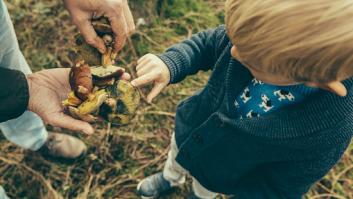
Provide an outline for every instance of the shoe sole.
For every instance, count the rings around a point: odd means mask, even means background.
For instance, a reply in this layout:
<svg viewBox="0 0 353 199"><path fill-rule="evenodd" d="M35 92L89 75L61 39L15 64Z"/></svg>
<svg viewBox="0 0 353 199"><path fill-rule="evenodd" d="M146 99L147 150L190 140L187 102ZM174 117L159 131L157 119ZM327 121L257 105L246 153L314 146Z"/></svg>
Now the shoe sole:
<svg viewBox="0 0 353 199"><path fill-rule="evenodd" d="M150 196L152 197L140 196L140 198L145 199L155 199L158 197ZM142 184L145 180L143 180L139 182L136 189L137 189L137 193L138 191L138 189L139 191Z"/></svg>

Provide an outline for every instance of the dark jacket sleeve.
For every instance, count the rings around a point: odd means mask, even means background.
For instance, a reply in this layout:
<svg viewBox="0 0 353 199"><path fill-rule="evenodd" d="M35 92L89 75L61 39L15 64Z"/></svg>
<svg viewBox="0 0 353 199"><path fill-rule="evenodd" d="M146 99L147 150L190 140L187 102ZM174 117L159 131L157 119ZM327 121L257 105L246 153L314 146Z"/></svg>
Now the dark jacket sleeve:
<svg viewBox="0 0 353 199"><path fill-rule="evenodd" d="M219 26L218 28L205 31L199 33L194 35L189 39L186 40L167 49L165 53L158 56L165 62L169 69L171 74L171 79L170 83L175 83L179 82L184 79L188 75L194 74L201 70L207 70L211 69L219 57L219 53L223 51L222 44L224 44L224 38L227 38L225 28L224 26Z"/></svg>
<svg viewBox="0 0 353 199"><path fill-rule="evenodd" d="M0 123L8 120L13 119L21 115L27 109L29 98L29 94L27 80L25 76L22 72L16 70L12 70L3 68L0 68Z"/></svg>

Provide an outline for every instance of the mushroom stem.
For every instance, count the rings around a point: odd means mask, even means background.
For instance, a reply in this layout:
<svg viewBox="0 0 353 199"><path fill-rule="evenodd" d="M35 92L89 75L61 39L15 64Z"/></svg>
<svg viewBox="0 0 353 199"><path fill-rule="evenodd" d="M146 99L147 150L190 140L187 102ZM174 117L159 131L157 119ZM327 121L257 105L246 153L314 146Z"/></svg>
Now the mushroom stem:
<svg viewBox="0 0 353 199"><path fill-rule="evenodd" d="M103 68L104 67L106 67L112 65L113 61L111 58L112 50L111 46L110 48L109 46L106 53L102 55L102 60L101 60Z"/></svg>

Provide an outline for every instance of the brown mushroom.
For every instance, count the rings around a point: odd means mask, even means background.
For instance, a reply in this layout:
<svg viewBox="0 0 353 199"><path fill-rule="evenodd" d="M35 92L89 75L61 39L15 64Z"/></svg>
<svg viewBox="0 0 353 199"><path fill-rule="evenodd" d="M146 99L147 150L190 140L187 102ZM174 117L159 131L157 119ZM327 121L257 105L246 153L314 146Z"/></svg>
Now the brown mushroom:
<svg viewBox="0 0 353 199"><path fill-rule="evenodd" d="M79 61L75 66L71 68L69 79L70 84L71 88L74 92L77 97L82 100L86 100L91 92L92 92L93 87L93 83L91 71L89 66L82 61Z"/></svg>
<svg viewBox="0 0 353 199"><path fill-rule="evenodd" d="M102 79L94 79L94 85L101 88L104 87L110 86L114 85L115 81L115 79L113 76L112 78Z"/></svg>
<svg viewBox="0 0 353 199"><path fill-rule="evenodd" d="M108 34L112 34L113 32L109 21L108 18L104 17L100 17L102 18L94 19L93 18L92 24L95 30L99 35Z"/></svg>
<svg viewBox="0 0 353 199"><path fill-rule="evenodd" d="M94 79L96 80L105 79L109 79L113 77L117 78L118 80L125 71L125 69L124 68L112 65L108 65L110 66L102 67L104 66L93 67L91 68L91 72Z"/></svg>

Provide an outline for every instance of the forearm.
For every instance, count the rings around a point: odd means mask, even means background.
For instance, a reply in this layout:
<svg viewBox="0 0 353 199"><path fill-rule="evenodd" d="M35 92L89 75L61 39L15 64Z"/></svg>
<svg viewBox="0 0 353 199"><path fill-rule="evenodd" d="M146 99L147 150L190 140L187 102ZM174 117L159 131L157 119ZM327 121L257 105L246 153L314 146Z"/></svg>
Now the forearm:
<svg viewBox="0 0 353 199"><path fill-rule="evenodd" d="M12 70L3 68L0 68L0 123L8 120L13 119L21 115L27 109L29 97L29 92L26 77L22 72L16 70Z"/></svg>

